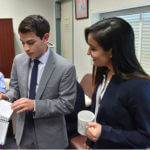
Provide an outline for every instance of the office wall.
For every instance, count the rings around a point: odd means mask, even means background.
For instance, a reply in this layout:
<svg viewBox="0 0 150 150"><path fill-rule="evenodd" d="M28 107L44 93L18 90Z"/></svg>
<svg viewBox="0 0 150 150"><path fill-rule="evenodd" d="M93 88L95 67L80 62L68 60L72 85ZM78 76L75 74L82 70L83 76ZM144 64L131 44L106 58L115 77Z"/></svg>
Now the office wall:
<svg viewBox="0 0 150 150"><path fill-rule="evenodd" d="M34 14L39 14L43 16L50 22L51 26L50 42L55 43L55 22L54 15L55 17L54 4L55 0L0 0L0 18L12 18L13 20L14 39L15 41L15 53L17 54L23 52L23 48L21 43L19 39L18 32L18 26L22 19L29 15Z"/></svg>
<svg viewBox="0 0 150 150"><path fill-rule="evenodd" d="M122 9L135 7L138 6L148 5L149 4L149 0L110 0L89 0L89 17L88 19L80 20L76 20L74 17L74 63L76 67L78 80L80 81L85 74L91 72L92 72L92 61L89 56L86 55L87 49L88 47L85 41L84 36L84 29L92 24L92 15L93 13L104 12L108 12L110 11Z"/></svg>
<svg viewBox="0 0 150 150"><path fill-rule="evenodd" d="M85 41L84 36L84 29L92 24L92 14L94 13L103 12L107 12L115 10L123 9L137 6L146 5L150 3L149 0L96 0L89 0L89 18L87 19L80 20L76 20L74 16L73 20L74 24L73 23L74 29L73 34L74 44L73 43L74 47L73 46L74 52L74 63L76 68L78 81L79 80L80 81L83 76L87 73L91 72L92 70L92 61L89 56L86 55L87 49L88 47ZM18 26L21 20L25 17L32 14L39 14L43 16L50 22L51 26L50 39L49 41L55 44L56 44L56 38L55 31L56 33L55 24L55 1L58 1L56 0L0 0L0 18L13 18L14 40L15 38L15 50L16 54L23 52L23 48L18 35ZM72 1L75 2L75 0Z"/></svg>

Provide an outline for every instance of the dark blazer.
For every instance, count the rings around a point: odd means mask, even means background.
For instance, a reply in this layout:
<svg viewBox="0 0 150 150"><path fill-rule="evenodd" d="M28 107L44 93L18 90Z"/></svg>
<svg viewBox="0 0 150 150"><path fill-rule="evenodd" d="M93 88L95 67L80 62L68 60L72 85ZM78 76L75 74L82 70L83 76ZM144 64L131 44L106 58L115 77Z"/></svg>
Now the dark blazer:
<svg viewBox="0 0 150 150"><path fill-rule="evenodd" d="M70 114L65 115L66 124L67 128L67 133L69 141L72 139L70 138L72 138L79 135L79 133L77 131L77 115L79 111L84 110L86 109L85 105L85 101L84 92L81 86L78 82L76 82L77 92L75 104L74 109L74 111Z"/></svg>
<svg viewBox="0 0 150 150"><path fill-rule="evenodd" d="M138 78L134 78L129 80L123 80L116 76L113 76L108 86L101 102L96 121L102 125L102 132L100 137L97 142L91 142L88 138L87 143L88 145L93 148L108 148L106 149L113 148L145 148L150 146L150 81L149 81L145 79ZM91 108L94 113L95 107L95 106L97 87L93 95Z"/></svg>

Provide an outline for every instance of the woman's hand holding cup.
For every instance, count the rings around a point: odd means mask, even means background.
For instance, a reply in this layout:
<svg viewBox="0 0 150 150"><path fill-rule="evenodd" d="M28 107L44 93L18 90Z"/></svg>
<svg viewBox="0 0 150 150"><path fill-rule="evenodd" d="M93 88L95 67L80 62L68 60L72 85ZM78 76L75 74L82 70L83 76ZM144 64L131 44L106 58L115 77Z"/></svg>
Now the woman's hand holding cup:
<svg viewBox="0 0 150 150"><path fill-rule="evenodd" d="M102 125L94 122L89 122L91 123L88 123L87 127L86 125L87 131L87 135L90 140L94 142L96 142L99 138L101 135L102 129Z"/></svg>

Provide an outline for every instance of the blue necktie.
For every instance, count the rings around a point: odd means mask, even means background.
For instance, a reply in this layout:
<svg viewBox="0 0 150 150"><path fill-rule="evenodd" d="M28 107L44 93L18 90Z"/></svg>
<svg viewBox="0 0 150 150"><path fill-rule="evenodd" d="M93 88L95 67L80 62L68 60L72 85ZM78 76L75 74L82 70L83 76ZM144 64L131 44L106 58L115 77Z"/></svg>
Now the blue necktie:
<svg viewBox="0 0 150 150"><path fill-rule="evenodd" d="M34 60L34 65L32 69L32 71L30 83L29 97L29 99L35 99L36 91L37 80L38 70L38 64L41 62L39 60L35 59Z"/></svg>

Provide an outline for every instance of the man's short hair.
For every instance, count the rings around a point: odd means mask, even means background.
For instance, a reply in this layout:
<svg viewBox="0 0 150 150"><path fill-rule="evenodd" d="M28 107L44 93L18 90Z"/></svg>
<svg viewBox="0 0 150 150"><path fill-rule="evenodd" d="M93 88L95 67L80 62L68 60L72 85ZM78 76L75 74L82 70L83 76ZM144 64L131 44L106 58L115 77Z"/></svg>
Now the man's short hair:
<svg viewBox="0 0 150 150"><path fill-rule="evenodd" d="M20 33L34 32L36 35L42 39L45 33L49 33L50 31L50 25L48 21L43 17L39 15L30 15L23 19L19 26L18 31Z"/></svg>

